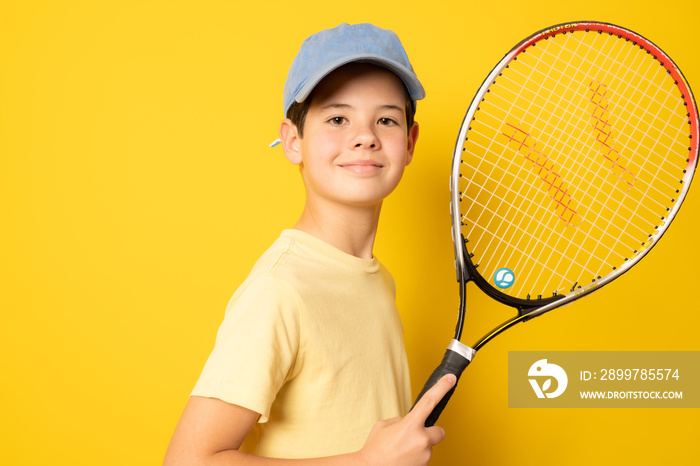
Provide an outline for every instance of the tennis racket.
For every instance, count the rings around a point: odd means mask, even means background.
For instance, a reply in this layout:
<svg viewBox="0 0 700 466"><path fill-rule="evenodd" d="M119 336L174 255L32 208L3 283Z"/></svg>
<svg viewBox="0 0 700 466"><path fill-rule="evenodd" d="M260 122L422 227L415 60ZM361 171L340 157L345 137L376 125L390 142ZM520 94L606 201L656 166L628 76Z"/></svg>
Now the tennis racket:
<svg viewBox="0 0 700 466"><path fill-rule="evenodd" d="M418 399L444 375L452 372L459 378L478 350L504 330L588 295L622 275L643 258L667 230L686 196L698 159L698 113L692 93L681 71L661 49L640 35L619 26L594 21L555 25L532 35L513 48L490 73L475 96L462 123L454 153L451 177L452 232L461 300L455 334L439 367L433 372ZM470 347L460 342L465 316L466 284L471 281L492 298L516 309L518 314L499 325ZM425 426L433 426L455 389L451 389L427 419Z"/></svg>

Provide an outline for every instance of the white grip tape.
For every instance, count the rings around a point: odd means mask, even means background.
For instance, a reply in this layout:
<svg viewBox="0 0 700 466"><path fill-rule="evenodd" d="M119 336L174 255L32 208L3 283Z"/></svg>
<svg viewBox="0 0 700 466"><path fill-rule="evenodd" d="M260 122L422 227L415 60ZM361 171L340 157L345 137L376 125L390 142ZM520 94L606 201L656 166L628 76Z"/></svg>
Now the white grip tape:
<svg viewBox="0 0 700 466"><path fill-rule="evenodd" d="M448 349L455 352L459 354L471 362L476 352L475 350L465 345L456 339L452 339L447 348Z"/></svg>

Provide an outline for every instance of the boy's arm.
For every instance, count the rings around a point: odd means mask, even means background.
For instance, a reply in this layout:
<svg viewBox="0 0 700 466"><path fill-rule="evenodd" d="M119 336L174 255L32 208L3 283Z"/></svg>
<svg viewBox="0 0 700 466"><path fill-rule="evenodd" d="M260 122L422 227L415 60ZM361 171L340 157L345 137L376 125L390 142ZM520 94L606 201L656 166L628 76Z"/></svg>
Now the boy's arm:
<svg viewBox="0 0 700 466"><path fill-rule="evenodd" d="M164 465L167 466L216 464L213 460L214 455L229 450L237 450L241 445L260 415L248 409L213 398L191 396L177 425L165 456Z"/></svg>
<svg viewBox="0 0 700 466"><path fill-rule="evenodd" d="M424 427L425 420L445 394L451 389L457 379L451 374L444 377L423 396L410 413L404 417L381 421L374 426L363 448L355 453L323 458L296 460L263 458L242 453L238 449L260 415L242 407L211 398L191 397L176 428L164 460L164 466L195 465L298 465L302 466L399 465L427 465L431 455L432 447L444 439L444 431L439 427Z"/></svg>

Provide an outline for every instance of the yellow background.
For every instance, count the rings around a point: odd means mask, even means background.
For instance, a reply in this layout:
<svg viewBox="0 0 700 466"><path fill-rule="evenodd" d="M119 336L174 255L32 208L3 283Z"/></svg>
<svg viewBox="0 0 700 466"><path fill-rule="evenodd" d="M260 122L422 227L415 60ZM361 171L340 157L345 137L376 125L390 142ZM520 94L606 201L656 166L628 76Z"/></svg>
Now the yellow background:
<svg viewBox="0 0 700 466"><path fill-rule="evenodd" d="M386 202L375 252L396 276L415 393L440 359L453 330L457 301L448 210L448 186L451 152L464 111L484 77L509 48L533 31L564 21L594 19L621 24L652 39L677 62L692 85L700 89L697 28L700 12L697 1L588 0L584 2L499 0L370 2L188 1L1 1L0 6L0 381L0 465L158 465L188 395L211 348L228 299L260 253L297 218L304 198L297 169L284 160L280 149L268 149L281 117L281 93L287 69L302 40L315 31L341 23L370 21L398 32L429 95L417 111L422 130L417 153L400 189ZM433 464L585 465L590 464L690 464L697 460L700 417L695 409L507 409L507 351L512 350L700 350L697 280L700 189L696 185L668 234L642 263L612 285L575 304L509 331L480 352L440 422L448 436L435 451ZM472 290L466 343L510 313Z"/></svg>

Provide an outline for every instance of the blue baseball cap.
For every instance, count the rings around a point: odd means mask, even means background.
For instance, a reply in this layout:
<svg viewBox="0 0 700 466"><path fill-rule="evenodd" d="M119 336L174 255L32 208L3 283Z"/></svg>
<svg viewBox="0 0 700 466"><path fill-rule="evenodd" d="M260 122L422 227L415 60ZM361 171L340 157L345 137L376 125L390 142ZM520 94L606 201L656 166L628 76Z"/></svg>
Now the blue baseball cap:
<svg viewBox="0 0 700 466"><path fill-rule="evenodd" d="M336 69L351 62L363 62L375 64L393 72L403 81L412 100L416 101L425 98L425 92L414 71L398 36L392 31L380 28L368 23L353 25L345 24L318 32L305 40L291 65L285 85L283 101L285 115L294 101L303 102L322 79Z"/></svg>

